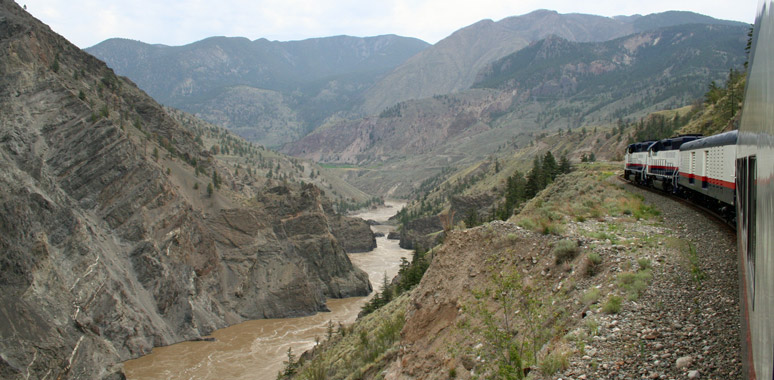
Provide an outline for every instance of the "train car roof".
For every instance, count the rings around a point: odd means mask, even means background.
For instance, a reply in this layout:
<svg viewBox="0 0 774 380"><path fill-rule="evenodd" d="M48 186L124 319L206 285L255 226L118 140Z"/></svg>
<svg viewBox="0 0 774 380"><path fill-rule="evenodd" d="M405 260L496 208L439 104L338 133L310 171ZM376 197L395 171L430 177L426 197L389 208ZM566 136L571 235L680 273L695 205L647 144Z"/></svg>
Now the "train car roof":
<svg viewBox="0 0 774 380"><path fill-rule="evenodd" d="M647 150L652 144L656 142L655 140L647 140L649 141L645 141L633 143L628 145L627 149L630 153L647 151Z"/></svg>
<svg viewBox="0 0 774 380"><path fill-rule="evenodd" d="M700 135L692 135L681 135L676 137L666 138L658 141L652 144L648 149L657 151L662 150L662 148L668 148L665 150L676 150L682 147L682 145L698 139L702 136Z"/></svg>
<svg viewBox="0 0 774 380"><path fill-rule="evenodd" d="M711 136L683 144L680 148L681 151L700 149L729 145L735 145L737 142L737 138L738 134L736 130L727 132Z"/></svg>

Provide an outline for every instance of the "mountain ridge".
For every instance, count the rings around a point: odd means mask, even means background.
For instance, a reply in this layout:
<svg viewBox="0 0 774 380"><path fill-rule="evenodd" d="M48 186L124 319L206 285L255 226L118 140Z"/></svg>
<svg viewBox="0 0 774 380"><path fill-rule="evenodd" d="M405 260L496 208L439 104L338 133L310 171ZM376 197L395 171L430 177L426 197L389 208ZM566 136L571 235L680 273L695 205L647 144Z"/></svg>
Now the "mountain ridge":
<svg viewBox="0 0 774 380"><path fill-rule="evenodd" d="M279 147L337 119L355 119L367 115L376 115L402 101L463 91L473 85L479 72L489 64L515 52L533 42L553 34L576 42L598 42L669 25L700 23L739 25L746 24L716 19L691 12L672 11L642 16L610 17L582 14L563 14L548 10L539 10L524 15L508 17L498 21L482 20L460 29L432 46L414 39L389 35L365 38L337 36L286 42L230 37L215 37L176 47L161 45L107 49L107 45L127 40L108 40L86 50L106 60L120 74L133 78L138 85L164 104L178 108L229 129L250 140L272 147ZM390 39L403 42L393 44L394 49L382 48L391 58L375 66L378 70L367 71L376 61L364 61L350 72L337 71L339 59L334 52L345 51L355 55L362 51L355 42L375 46ZM259 58L240 58L236 51L256 50L258 45L263 53ZM135 54L122 59L118 53ZM308 65L312 56L316 56L313 67ZM350 41L348 48L342 41ZM238 50L230 45L242 46Z"/></svg>
<svg viewBox="0 0 774 380"><path fill-rule="evenodd" d="M583 14L563 14L549 10L537 10L524 15L507 17L499 21L483 20L461 29L403 63L364 94L364 114L376 114L400 101L423 98L460 91L472 86L477 73L487 64L519 50L530 43L553 34L576 42L601 42L660 27L701 22L736 25L746 25L741 23L716 19L691 12L672 11L625 19ZM457 48L463 52L455 61L446 61L441 58L451 54L446 47L461 44L465 48ZM464 40L484 41L482 44L465 43ZM469 67L473 69L461 73L457 67ZM417 72L425 74L426 78L416 77ZM486 58L482 59L482 50L487 52ZM413 86L401 86L413 82Z"/></svg>
<svg viewBox="0 0 774 380"><path fill-rule="evenodd" d="M346 36L337 36L286 42L270 41L263 39L251 40L241 37L212 37L182 46L151 45L124 39L110 39L85 50L104 60L120 74L133 78L138 85L163 104L181 109L230 129L245 137L268 146L277 146L303 135L317 123L339 111L348 111L360 92L384 73L427 45L418 39L389 35L362 38ZM235 88L243 89L238 95L232 93Z"/></svg>

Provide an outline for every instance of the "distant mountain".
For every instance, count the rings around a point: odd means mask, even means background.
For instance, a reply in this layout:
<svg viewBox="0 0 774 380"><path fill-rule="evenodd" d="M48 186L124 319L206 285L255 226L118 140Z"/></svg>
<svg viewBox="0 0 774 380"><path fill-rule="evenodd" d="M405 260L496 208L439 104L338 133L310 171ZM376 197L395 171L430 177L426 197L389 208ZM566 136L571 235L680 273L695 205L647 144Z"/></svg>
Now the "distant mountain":
<svg viewBox="0 0 774 380"><path fill-rule="evenodd" d="M515 53L492 63L480 72L473 87L491 88L528 92L531 97L538 98L569 99L573 97L591 98L606 94L610 103L646 90L659 96L653 99L652 103L677 95L697 96L706 88L709 79L708 72L726 71L731 68L741 66L744 60L745 26L688 24L639 33L603 43L578 43L554 36L538 41Z"/></svg>
<svg viewBox="0 0 774 380"><path fill-rule="evenodd" d="M584 14L560 14L554 11L540 10L524 15L511 17L495 22L488 20L481 21L458 31L408 60L376 84L364 94L364 114L375 114L401 101L428 97L439 94L446 94L466 89L473 85L479 71L492 62L515 52L533 42L553 35L575 42L601 42L648 30L669 26L689 24L714 24L744 26L743 23L720 20L694 13L672 11L644 16L611 18Z"/></svg>
<svg viewBox="0 0 774 380"><path fill-rule="evenodd" d="M349 110L362 92L395 67L429 45L421 40L390 35L364 38L341 36L286 42L270 41L263 39L253 41L243 38L214 37L183 46L152 45L125 39L110 39L85 50L103 60L120 75L128 76L157 101L192 113L206 120L228 128L252 140L270 146L276 146L300 137L336 112Z"/></svg>
<svg viewBox="0 0 774 380"><path fill-rule="evenodd" d="M401 102L383 111L377 116L328 124L298 141L285 146L284 151L293 155L325 162L339 162L381 168L377 171L349 172L351 182L372 193L409 195L416 185L449 165L467 164L486 157L506 145L523 146L544 130L589 127L614 123L620 118L634 119L656 110L688 105L703 95L711 81L723 81L731 68L741 68L745 59L746 25L687 24L633 34L607 42L573 42L557 36L549 36L486 66L474 79L475 88L451 94Z"/></svg>

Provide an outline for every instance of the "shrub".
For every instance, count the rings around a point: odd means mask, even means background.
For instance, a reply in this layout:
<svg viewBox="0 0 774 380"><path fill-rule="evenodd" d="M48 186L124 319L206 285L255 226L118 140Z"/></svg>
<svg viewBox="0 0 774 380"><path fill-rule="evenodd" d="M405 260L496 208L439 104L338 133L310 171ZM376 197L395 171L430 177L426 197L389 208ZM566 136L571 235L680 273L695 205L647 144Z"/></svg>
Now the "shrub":
<svg viewBox="0 0 774 380"><path fill-rule="evenodd" d="M554 245L552 252L555 257L555 263L558 265L571 260L574 259L580 250L576 242L568 239L557 241Z"/></svg>
<svg viewBox="0 0 774 380"><path fill-rule="evenodd" d="M594 276L598 272L602 259L600 255L595 252L591 252L587 257L587 261L586 272L588 276Z"/></svg>
<svg viewBox="0 0 774 380"><path fill-rule="evenodd" d="M562 352L553 351L545 357L543 359L540 363L539 367L541 372L545 375L551 376L557 372L565 370L569 365L568 359L566 353Z"/></svg>
<svg viewBox="0 0 774 380"><path fill-rule="evenodd" d="M555 235L560 236L563 231L561 224L551 221L541 221L542 228L541 229L542 234L547 235Z"/></svg>
<svg viewBox="0 0 774 380"><path fill-rule="evenodd" d="M585 322L585 325L587 329L590 336L597 336L599 333L599 324L595 319L591 318L587 318Z"/></svg>
<svg viewBox="0 0 774 380"><path fill-rule="evenodd" d="M597 303L601 295L601 291L599 289L595 288L590 288L582 297L582 302L585 304L592 304Z"/></svg>
<svg viewBox="0 0 774 380"><path fill-rule="evenodd" d="M622 298L618 296L611 296L608 300L603 307L603 311L608 314L616 314L620 312L622 302Z"/></svg>
<svg viewBox="0 0 774 380"><path fill-rule="evenodd" d="M526 218L519 221L518 224L521 227L528 230L534 230L536 225L535 223L532 219Z"/></svg>
<svg viewBox="0 0 774 380"><path fill-rule="evenodd" d="M652 278L652 272L648 269L647 269L636 272L638 273L630 272L625 272L618 275L618 284L628 295L628 300L636 300L648 286Z"/></svg>

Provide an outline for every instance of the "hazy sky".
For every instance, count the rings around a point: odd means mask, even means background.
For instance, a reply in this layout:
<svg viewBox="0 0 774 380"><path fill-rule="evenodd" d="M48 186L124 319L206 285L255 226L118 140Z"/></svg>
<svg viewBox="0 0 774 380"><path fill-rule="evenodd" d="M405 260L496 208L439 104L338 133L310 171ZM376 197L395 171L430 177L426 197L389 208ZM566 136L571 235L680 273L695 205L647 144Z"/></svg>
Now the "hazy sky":
<svg viewBox="0 0 774 380"><path fill-rule="evenodd" d="M81 48L89 47L109 38L118 37L170 45L183 45L211 36L240 36L252 39L265 38L284 41L344 34L355 36L368 36L392 34L419 38L433 44L458 29L484 19L500 20L510 16L525 14L537 9L550 9L565 13L585 13L607 16L655 13L670 10L692 11L718 18L753 23L758 0L589 0L289 0L16 0L21 5L26 5L30 13Z"/></svg>

